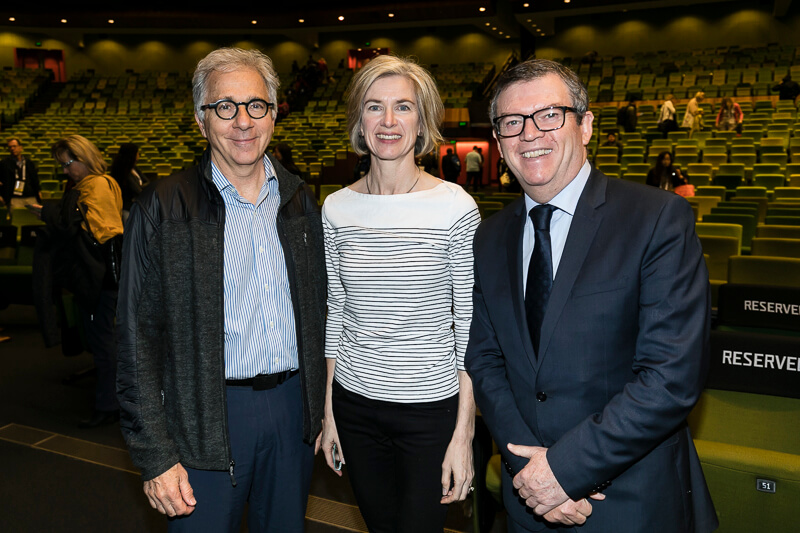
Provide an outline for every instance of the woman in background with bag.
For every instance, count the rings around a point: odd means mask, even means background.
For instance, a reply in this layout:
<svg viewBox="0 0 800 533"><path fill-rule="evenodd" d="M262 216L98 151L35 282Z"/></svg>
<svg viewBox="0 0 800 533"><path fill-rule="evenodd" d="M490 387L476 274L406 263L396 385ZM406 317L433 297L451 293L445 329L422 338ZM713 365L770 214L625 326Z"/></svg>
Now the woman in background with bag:
<svg viewBox="0 0 800 533"><path fill-rule="evenodd" d="M82 136L71 135L53 144L51 154L74 184L64 195L59 203L30 206L46 224L45 231L39 235L49 241L55 287L64 287L72 292L79 308L88 349L93 355L97 376L93 416L79 423L79 427L94 427L115 422L119 417L119 408L116 397L116 344L114 334L120 247L123 228L122 219L122 193L118 184L107 172L107 166L101 153L96 146Z"/></svg>
<svg viewBox="0 0 800 533"><path fill-rule="evenodd" d="M688 194L688 188L683 187L689 184L688 176L682 173L681 169L673 164L673 159L672 155L669 151L665 151L658 154L655 166L648 173L646 180L646 184L666 190L673 191L684 196L689 196L694 194ZM693 187L689 187L693 192Z"/></svg>

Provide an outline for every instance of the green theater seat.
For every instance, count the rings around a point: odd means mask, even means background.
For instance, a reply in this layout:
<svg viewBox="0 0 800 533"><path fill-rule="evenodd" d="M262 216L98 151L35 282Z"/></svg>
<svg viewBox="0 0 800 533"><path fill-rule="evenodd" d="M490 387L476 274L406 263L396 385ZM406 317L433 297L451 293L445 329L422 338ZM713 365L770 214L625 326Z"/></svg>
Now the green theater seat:
<svg viewBox="0 0 800 533"><path fill-rule="evenodd" d="M689 421L697 450L720 523L719 532L739 532L743 533L796 531L797 515L800 497L800 399L708 389L703 394L690 416ZM756 491L758 479L775 482L775 493Z"/></svg>

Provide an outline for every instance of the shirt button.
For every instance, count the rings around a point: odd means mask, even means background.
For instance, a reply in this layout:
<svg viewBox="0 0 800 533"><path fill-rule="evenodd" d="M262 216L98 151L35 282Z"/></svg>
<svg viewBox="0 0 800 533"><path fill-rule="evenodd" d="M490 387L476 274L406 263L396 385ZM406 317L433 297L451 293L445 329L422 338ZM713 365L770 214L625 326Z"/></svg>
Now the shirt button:
<svg viewBox="0 0 800 533"><path fill-rule="evenodd" d="M264 248L263 246L259 248L259 252L262 253L264 253Z"/></svg>
<svg viewBox="0 0 800 533"><path fill-rule="evenodd" d="M274 321L270 321L270 328L273 328L274 330Z"/></svg>
<svg viewBox="0 0 800 533"><path fill-rule="evenodd" d="M269 286L268 284L264 284L264 289L268 291L269 290Z"/></svg>
<svg viewBox="0 0 800 533"><path fill-rule="evenodd" d="M547 394L544 392L539 392L536 394L536 398L539 402L543 402L547 400Z"/></svg>

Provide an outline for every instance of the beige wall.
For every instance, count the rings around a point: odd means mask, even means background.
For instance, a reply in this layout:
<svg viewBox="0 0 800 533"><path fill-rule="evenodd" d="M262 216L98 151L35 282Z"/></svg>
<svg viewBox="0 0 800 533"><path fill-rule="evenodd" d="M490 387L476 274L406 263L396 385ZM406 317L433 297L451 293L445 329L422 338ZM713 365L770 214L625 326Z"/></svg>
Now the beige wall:
<svg viewBox="0 0 800 533"><path fill-rule="evenodd" d="M348 32L346 40L332 34L330 40L321 42L320 53L334 66L342 58L347 56L347 51L352 48L364 47L368 41L372 48L389 48L393 53L404 56L414 56L422 65L465 63L473 61L494 63L498 67L503 64L517 44L500 41L471 27L457 26L444 26L433 29L423 28L396 30Z"/></svg>
<svg viewBox="0 0 800 533"><path fill-rule="evenodd" d="M666 9L622 12L584 17L561 18L556 20L556 31L553 36L537 39L536 56L542 58L580 57L591 50L596 50L601 55L615 55L628 56L636 52L653 52L663 50L691 50L736 45L744 47L762 45L773 42L800 45L800 21L797 17L775 18L768 12L740 5L731 10L728 3Z"/></svg>
<svg viewBox="0 0 800 533"><path fill-rule="evenodd" d="M281 35L266 34L241 36L233 35L144 35L120 33L93 34L75 30L51 31L47 34L31 31L23 31L0 27L0 67L14 66L14 48L35 48L35 42L40 41L43 49L59 49L64 51L67 75L86 69L93 69L98 73L109 75L122 74L125 70L192 71L199 60L210 51L220 46L236 46L244 48L259 48L272 58L279 73L289 72L294 59L302 66L311 52L315 58L325 57L332 69L347 55L348 49L360 47L369 40L372 47L389 47L395 54L416 56L422 64L446 64L473 61L486 61L501 65L511 52L513 44L499 41L468 26L451 26L432 29L356 31L318 34L311 32L299 32L291 38Z"/></svg>

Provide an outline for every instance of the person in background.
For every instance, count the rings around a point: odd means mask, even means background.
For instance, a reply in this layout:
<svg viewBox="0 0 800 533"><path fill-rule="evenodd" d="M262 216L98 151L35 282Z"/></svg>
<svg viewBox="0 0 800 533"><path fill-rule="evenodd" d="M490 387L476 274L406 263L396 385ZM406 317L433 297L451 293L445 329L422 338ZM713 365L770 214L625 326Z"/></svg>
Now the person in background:
<svg viewBox="0 0 800 533"><path fill-rule="evenodd" d="M498 79L489 112L500 150L526 194L480 224L474 243L473 316L465 362L474 384L476 402L502 457L502 493L511 533L549 530L585 532L707 533L719 525L686 419L702 392L709 366L710 302L708 276L690 204L676 195L604 175L588 162L586 146L591 140L593 119L586 87L575 72L554 61L536 59L517 64Z"/></svg>
<svg viewBox="0 0 800 533"><path fill-rule="evenodd" d="M291 146L286 143L277 143L273 150L273 155L277 161L279 161L287 171L297 176L301 176L301 171L296 165L293 160L292 150Z"/></svg>
<svg viewBox="0 0 800 533"><path fill-rule="evenodd" d="M139 160L139 146L133 143L121 143L119 150L112 162L111 169L111 175L119 184L122 192L123 204L123 224L127 219L132 203L142 190L149 182L148 178L140 171L136 165Z"/></svg>
<svg viewBox="0 0 800 533"><path fill-rule="evenodd" d="M431 151L421 156L420 161L424 171L433 176L439 178L439 166L435 151Z"/></svg>
<svg viewBox="0 0 800 533"><path fill-rule="evenodd" d="M37 165L28 157L23 154L23 146L20 138L10 138L7 142L10 155L0 160L0 200L10 208L21 208L33 203L41 203L40 188Z"/></svg>
<svg viewBox="0 0 800 533"><path fill-rule="evenodd" d="M658 156L655 166L647 173L646 184L666 190L673 190L677 187L689 183L688 178L679 167L673 165L673 159L672 154L668 151L662 151Z"/></svg>
<svg viewBox="0 0 800 533"><path fill-rule="evenodd" d="M689 129L692 131L699 129L695 123L698 119L702 123L702 110L700 106L704 99L705 95L703 91L697 91L694 97L688 102L681 126L683 128Z"/></svg>
<svg viewBox="0 0 800 533"><path fill-rule="evenodd" d="M676 109L674 103L674 94L668 94L665 99L660 109L659 116L657 123L659 129L663 134L663 138L668 138L668 133L671 131L678 131L678 125L676 119Z"/></svg>
<svg viewBox="0 0 800 533"><path fill-rule="evenodd" d="M121 189L115 180L108 174L104 157L95 145L81 135L71 135L55 143L51 149L52 155L74 185L64 194L59 202L28 206L45 222L45 231L36 237L48 240L55 286L65 288L73 294L78 307L88 350L92 353L96 374L95 396L92 416L80 422L79 427L90 428L113 423L119 419L119 407L116 395L116 375L117 347L114 330L118 285L119 250L123 228L121 215L123 203Z"/></svg>
<svg viewBox="0 0 800 533"><path fill-rule="evenodd" d="M413 61L381 54L355 74L347 93L347 116L351 142L356 153L372 159L368 173L357 182L326 197L322 210L329 285L326 336L328 381L323 432L318 443L329 466L341 475L339 461L345 464L361 513L370 531L442 532L449 503L467 498L473 477L472 446L475 413L470 381L462 365L471 311L472 267L472 237L480 219L476 202L460 186L440 180L418 168L414 156L433 150L443 140L439 131L443 116L443 105L431 75Z"/></svg>
<svg viewBox="0 0 800 533"><path fill-rule="evenodd" d="M326 278L321 217L311 188L266 153L274 130L275 106L279 81L270 59L259 51L221 47L199 61L192 80L195 121L209 144L198 165L157 181L134 201L126 230L118 316L119 360L118 385L122 431L134 464L141 471L144 491L151 506L171 518L166 528L171 532L238 533L246 507L249 532L303 532L314 456L313 445L321 429L325 389L324 334Z"/></svg>
<svg viewBox="0 0 800 533"><path fill-rule="evenodd" d="M619 108L617 118L617 124L623 128L625 132L633 132L636 130L638 123L638 109L635 100L631 99L627 104Z"/></svg>
<svg viewBox="0 0 800 533"><path fill-rule="evenodd" d="M479 146L473 146L472 150L466 154L465 158L466 180L465 188L468 189L472 185L472 191L476 193L481 183L483 160Z"/></svg>
<svg viewBox="0 0 800 533"><path fill-rule="evenodd" d="M605 141L599 146L608 147L616 147L618 152L618 158L621 158L623 149L622 143L618 141L616 132L608 132L606 141Z"/></svg>
<svg viewBox="0 0 800 533"><path fill-rule="evenodd" d="M442 158L441 165L445 181L456 183L461 171L461 162L457 154L453 150L452 148L447 148L446 153Z"/></svg>
<svg viewBox="0 0 800 533"><path fill-rule="evenodd" d="M717 115L715 123L716 128L721 131L728 131L735 130L740 133L741 133L743 119L743 112L740 106L729 97L724 97L721 103L720 109Z"/></svg>
<svg viewBox="0 0 800 533"><path fill-rule="evenodd" d="M792 79L791 75L787 74L780 83L772 87L772 91L777 91L779 94L779 100L784 100L795 101L800 94L800 85Z"/></svg>

